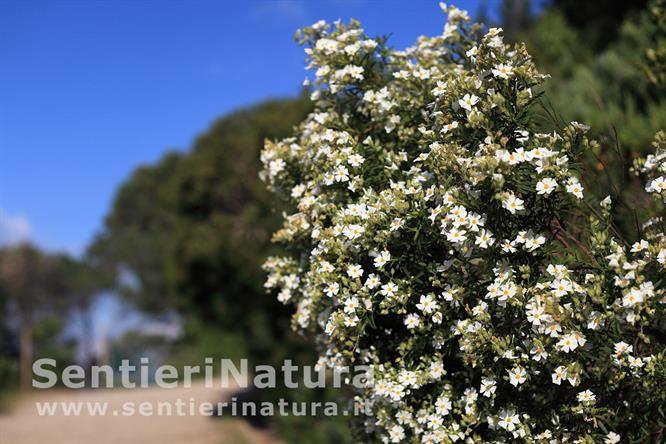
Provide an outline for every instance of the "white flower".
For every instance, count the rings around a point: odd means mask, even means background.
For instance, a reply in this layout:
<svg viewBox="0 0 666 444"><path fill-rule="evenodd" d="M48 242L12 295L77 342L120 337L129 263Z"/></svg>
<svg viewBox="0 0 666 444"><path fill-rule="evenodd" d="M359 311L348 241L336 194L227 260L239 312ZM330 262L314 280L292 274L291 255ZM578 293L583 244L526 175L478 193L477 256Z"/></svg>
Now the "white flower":
<svg viewBox="0 0 666 444"><path fill-rule="evenodd" d="M497 64L492 70L492 74L496 77L507 79L512 76L514 75L513 68L514 67L508 64Z"/></svg>
<svg viewBox="0 0 666 444"><path fill-rule="evenodd" d="M516 415L514 410L503 410L500 414L500 420L498 423L498 425L508 431L512 431L516 429L516 427L520 422L518 415Z"/></svg>
<svg viewBox="0 0 666 444"><path fill-rule="evenodd" d="M380 280L376 274L370 274L366 280L365 285L367 288L371 290L375 288L380 285L381 281Z"/></svg>
<svg viewBox="0 0 666 444"><path fill-rule="evenodd" d="M334 180L337 182L345 182L349 180L349 172L346 166L342 165L340 165L335 169L334 174Z"/></svg>
<svg viewBox="0 0 666 444"><path fill-rule="evenodd" d="M451 37L456 33L457 29L457 25L449 22L445 24L444 31L442 36L446 39Z"/></svg>
<svg viewBox="0 0 666 444"><path fill-rule="evenodd" d="M316 78L317 77L323 77L327 76L330 72L330 67L326 65L319 67L315 73Z"/></svg>
<svg viewBox="0 0 666 444"><path fill-rule="evenodd" d="M502 202L503 207L513 214L524 209L524 201L517 197L511 192Z"/></svg>
<svg viewBox="0 0 666 444"><path fill-rule="evenodd" d="M571 282L567 279L556 279L550 283L550 287L553 294L557 297L561 297L568 294L573 290L573 286Z"/></svg>
<svg viewBox="0 0 666 444"><path fill-rule="evenodd" d="M545 237L540 235L536 236L531 235L526 239L525 244L525 248L529 251L533 251L537 249L542 245L545 244L546 239L545 238Z"/></svg>
<svg viewBox="0 0 666 444"><path fill-rule="evenodd" d="M659 193L666 191L666 177L662 176L652 180L646 187L646 191L650 192Z"/></svg>
<svg viewBox="0 0 666 444"><path fill-rule="evenodd" d="M460 106L460 107L468 111L472 111L472 107L477 103L478 103L479 99L480 98L475 95L465 94L462 99L461 98L458 102Z"/></svg>
<svg viewBox="0 0 666 444"><path fill-rule="evenodd" d="M512 152L507 151L503 150L498 152L498 154L501 153L500 158L503 161L512 165L516 165L523 162L527 160L526 154L523 148L519 148Z"/></svg>
<svg viewBox="0 0 666 444"><path fill-rule="evenodd" d="M288 288L284 287L278 294L277 298L279 302L284 303L288 302L291 298L292 296L291 292Z"/></svg>
<svg viewBox="0 0 666 444"><path fill-rule="evenodd" d="M437 413L441 415L447 415L450 411L452 407L452 404L448 397L444 396L440 396L435 403L435 408Z"/></svg>
<svg viewBox="0 0 666 444"><path fill-rule="evenodd" d="M376 268L381 269L390 261L391 257L390 251L384 250L376 256L374 260L374 264Z"/></svg>
<svg viewBox="0 0 666 444"><path fill-rule="evenodd" d="M478 398L478 393L476 389L469 387L471 388L467 388L464 392L463 398L465 402L465 403L470 404L475 403Z"/></svg>
<svg viewBox="0 0 666 444"><path fill-rule="evenodd" d="M606 436L605 441L604 439L604 444L616 444L620 442L621 436L618 434L614 432L609 432Z"/></svg>
<svg viewBox="0 0 666 444"><path fill-rule="evenodd" d="M455 295L458 291L459 290L449 285L445 288L445 290L441 293L442 298L449 302L454 300L455 296Z"/></svg>
<svg viewBox="0 0 666 444"><path fill-rule="evenodd" d="M458 128L459 125L457 121L453 121L453 122L443 125L443 126L440 132L445 134L452 130L456 128Z"/></svg>
<svg viewBox="0 0 666 444"><path fill-rule="evenodd" d="M644 364L643 360L639 357L628 356L628 362L630 367L634 369L638 369L642 368Z"/></svg>
<svg viewBox="0 0 666 444"><path fill-rule="evenodd" d="M324 331L327 335L331 336L335 331L335 324L330 320L329 320L326 325Z"/></svg>
<svg viewBox="0 0 666 444"><path fill-rule="evenodd" d="M450 242L458 244L458 243L462 243L467 239L465 230L459 230L456 228L452 229L446 233L447 237L447 238Z"/></svg>
<svg viewBox="0 0 666 444"><path fill-rule="evenodd" d="M343 233L348 239L353 240L359 238L363 234L365 230L362 226L354 224L352 225L346 226L343 231Z"/></svg>
<svg viewBox="0 0 666 444"><path fill-rule="evenodd" d="M495 240L492 236L492 234L484 229L482 229L479 233L476 238L475 243L477 245L481 248L487 248L492 245L494 244Z"/></svg>
<svg viewBox="0 0 666 444"><path fill-rule="evenodd" d="M429 314L436 310L438 306L430 295L421 295L420 302L415 306L425 313Z"/></svg>
<svg viewBox="0 0 666 444"><path fill-rule="evenodd" d="M588 389L588 390L583 391L578 393L577 398L579 402L584 403L591 403L595 401L596 397L593 392Z"/></svg>
<svg viewBox="0 0 666 444"><path fill-rule="evenodd" d="M548 354L541 345L534 344L530 350L530 352L533 356L531 358L537 362L544 361L548 358Z"/></svg>
<svg viewBox="0 0 666 444"><path fill-rule="evenodd" d="M270 176L274 176L278 174L279 172L283 171L286 165L285 161L282 159L274 159L276 160L272 160L269 164L269 172Z"/></svg>
<svg viewBox="0 0 666 444"><path fill-rule="evenodd" d="M478 216L480 215L473 213L469 213L466 219L466 223L469 229L474 232L478 232L480 229L484 224L485 223L481 216Z"/></svg>
<svg viewBox="0 0 666 444"><path fill-rule="evenodd" d="M399 424L405 424L411 421L412 417L412 415L409 411L405 410L401 410L396 416L396 420L397 420Z"/></svg>
<svg viewBox="0 0 666 444"><path fill-rule="evenodd" d="M338 294L339 290L339 284L337 283L332 283L326 287L325 292L327 296L332 297Z"/></svg>
<svg viewBox="0 0 666 444"><path fill-rule="evenodd" d="M574 121L570 122L571 125L579 129L584 132L588 132L590 130L590 126L580 123L576 121Z"/></svg>
<svg viewBox="0 0 666 444"><path fill-rule="evenodd" d="M389 297L394 297L398 290L398 286L395 284L391 282L388 283L383 285L382 284L380 293L384 296Z"/></svg>
<svg viewBox="0 0 666 444"><path fill-rule="evenodd" d="M348 55L352 56L357 53L360 49L361 45L360 42L355 42L355 43L348 45L344 48L344 52Z"/></svg>
<svg viewBox="0 0 666 444"><path fill-rule="evenodd" d="M511 385L517 386L525 382L527 378L527 373L525 369L519 366L509 371L510 381Z"/></svg>
<svg viewBox="0 0 666 444"><path fill-rule="evenodd" d="M579 345L576 335L572 334L568 334L563 336L557 344L558 349L567 353L568 353L576 349Z"/></svg>
<svg viewBox="0 0 666 444"><path fill-rule="evenodd" d="M363 77L364 68L360 66L346 65L345 67L335 72L335 76L338 80L342 80L348 78L356 80L363 80L364 76Z"/></svg>
<svg viewBox="0 0 666 444"><path fill-rule="evenodd" d="M302 196L306 188L304 184L300 184L293 187L291 192L291 196L296 199Z"/></svg>
<svg viewBox="0 0 666 444"><path fill-rule="evenodd" d="M343 321L343 324L347 327L353 327L357 325L360 321L360 318L356 315L351 316L346 316Z"/></svg>
<svg viewBox="0 0 666 444"><path fill-rule="evenodd" d="M567 372L566 367L562 366L558 366L560 367L557 367L552 375L552 382L557 385L560 385L562 380L566 379L567 377Z"/></svg>
<svg viewBox="0 0 666 444"><path fill-rule="evenodd" d="M487 397L491 397L496 391L497 387L496 381L491 379L487 379L483 378L481 382L480 391L483 395Z"/></svg>
<svg viewBox="0 0 666 444"><path fill-rule="evenodd" d="M415 314L411 314L407 315L404 321L404 323L408 329L413 329L419 326L420 324L420 318Z"/></svg>
<svg viewBox="0 0 666 444"><path fill-rule="evenodd" d="M404 439L405 435L403 427L402 427L398 425L395 425L389 428L389 439L394 443L398 443L402 441Z"/></svg>
<svg viewBox="0 0 666 444"><path fill-rule="evenodd" d="M590 314L587 326L588 329L595 330L604 324L603 323L602 315L599 311L594 311Z"/></svg>
<svg viewBox="0 0 666 444"><path fill-rule="evenodd" d="M363 275L364 271L360 265L358 264L353 264L355 265L350 265L347 269L347 274L352 278L359 278Z"/></svg>
<svg viewBox="0 0 666 444"><path fill-rule="evenodd" d="M547 429L535 436L535 439L541 441L539 442L548 440L551 438L552 438L552 432L549 430Z"/></svg>
<svg viewBox="0 0 666 444"><path fill-rule="evenodd" d="M432 377L432 378L437 379L444 375L444 370L443 366L441 362L433 362L430 367L430 373Z"/></svg>
<svg viewBox="0 0 666 444"><path fill-rule="evenodd" d="M619 357L625 354L631 353L633 350L633 346L622 341L615 344L614 345L614 350L616 357Z"/></svg>
<svg viewBox="0 0 666 444"><path fill-rule="evenodd" d="M567 183L566 188L567 192L572 194L579 199L580 199L584 198L583 193L584 188L583 187L578 180L578 179L571 177Z"/></svg>
<svg viewBox="0 0 666 444"><path fill-rule="evenodd" d="M514 253L518 250L515 247L513 242L506 240L508 241L503 241L501 244L502 251L506 253Z"/></svg>
<svg viewBox="0 0 666 444"><path fill-rule="evenodd" d="M666 249L661 249L658 253L657 257L657 261L661 264L664 265L666 264Z"/></svg>
<svg viewBox="0 0 666 444"><path fill-rule="evenodd" d="M623 296L622 302L624 307L633 307L639 303L644 302L644 296L643 291L637 288L633 287Z"/></svg>
<svg viewBox="0 0 666 444"><path fill-rule="evenodd" d="M348 159L348 163L353 167L358 167L362 164L363 164L365 160L362 155L356 154L351 154Z"/></svg>
<svg viewBox="0 0 666 444"><path fill-rule="evenodd" d="M439 81L437 81L437 86L432 90L432 94L438 97L442 95L446 92L447 87L445 82Z"/></svg>
<svg viewBox="0 0 666 444"><path fill-rule="evenodd" d="M335 269L335 267L327 261L322 261L320 264L320 266L319 271L322 273L329 273L334 271Z"/></svg>
<svg viewBox="0 0 666 444"><path fill-rule="evenodd" d="M315 48L317 51L321 51L325 53L330 54L336 51L340 47L339 42L331 39L322 38L317 41Z"/></svg>
<svg viewBox="0 0 666 444"><path fill-rule="evenodd" d="M640 241L633 244L630 251L633 253L641 252L649 248L649 243L645 240L640 240Z"/></svg>
<svg viewBox="0 0 666 444"><path fill-rule="evenodd" d="M344 302L344 312L350 314L354 313L357 308L359 308L359 302L357 298L355 297L351 297Z"/></svg>
<svg viewBox="0 0 666 444"><path fill-rule="evenodd" d="M541 323L547 315L544 315L544 308L540 306L528 310L527 315L527 319L534 325L541 325Z"/></svg>
<svg viewBox="0 0 666 444"><path fill-rule="evenodd" d="M554 179L550 178L544 178L537 183L536 188L537 194L542 195L549 195L557 188L558 184Z"/></svg>
<svg viewBox="0 0 666 444"><path fill-rule="evenodd" d="M407 387L414 387L418 385L416 376L415 372L411 371L403 370L401 374L399 379L401 384Z"/></svg>
<svg viewBox="0 0 666 444"><path fill-rule="evenodd" d="M388 392L388 393L392 400L397 401L399 401L404 397L405 393L404 387L400 384L394 383L389 387Z"/></svg>
<svg viewBox="0 0 666 444"><path fill-rule="evenodd" d="M547 325L544 332L552 337L558 337L560 332L562 331L560 324L556 322L552 322Z"/></svg>
<svg viewBox="0 0 666 444"><path fill-rule="evenodd" d="M404 223L404 220L400 218L397 218L393 220L390 225L390 231L396 231L403 227Z"/></svg>

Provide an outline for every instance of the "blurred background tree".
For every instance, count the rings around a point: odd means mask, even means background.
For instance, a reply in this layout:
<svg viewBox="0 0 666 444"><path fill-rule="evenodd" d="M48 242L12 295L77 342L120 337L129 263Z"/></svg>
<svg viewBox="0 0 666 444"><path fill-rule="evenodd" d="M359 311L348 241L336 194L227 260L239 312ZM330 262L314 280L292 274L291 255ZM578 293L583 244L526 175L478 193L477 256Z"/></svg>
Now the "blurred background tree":
<svg viewBox="0 0 666 444"><path fill-rule="evenodd" d="M265 140L288 136L311 109L310 99L303 95L295 100L275 100L233 113L215 122L208 132L198 137L190 151L168 154L154 166L140 167L120 188L104 228L89 250L126 275L120 292L139 307L155 314L175 311L184 320L184 336L170 348L167 360L176 365L200 362L205 357L248 358L255 363L281 365L284 359L292 359L301 365L315 362L315 349L290 331L290 311L264 292L261 263L276 248L270 242L270 235L279 227L279 207L258 178L260 169L259 154ZM292 417L275 419L282 434L306 442L339 442L347 433L343 421ZM273 401L283 397L306 401L322 400L331 395L322 391L303 390L297 393L282 388L243 395Z"/></svg>
<svg viewBox="0 0 666 444"><path fill-rule="evenodd" d="M0 306L4 315L0 324L0 348L2 355L0 362L0 390L11 388L17 381L21 389L25 390L31 387L33 359L46 356L56 359L59 369L77 360L75 351L77 346L83 359L77 359L84 366L92 365L95 358L92 305L100 292L113 287L114 273L98 266L94 258L88 257L78 260L63 254L48 254L29 244L22 244L14 247L0 249ZM77 340L65 334L74 315L81 320L82 331Z"/></svg>
<svg viewBox="0 0 666 444"><path fill-rule="evenodd" d="M198 138L189 152L168 154L154 166L139 168L119 190L103 230L89 250L123 272L121 292L140 308L158 314L174 309L194 325L200 323L220 330L237 351L247 347L249 353L269 353L273 348L276 339L289 329L281 323L287 318L280 304L263 295L261 263L271 250L270 237L278 222L270 197L258 179L259 151L264 139L287 135L295 124L302 120L310 108L308 101L303 98L297 100L271 101L250 109L239 111L214 123L209 131ZM229 352L219 349L217 354Z"/></svg>
<svg viewBox="0 0 666 444"><path fill-rule="evenodd" d="M641 180L627 173L634 159L647 153L655 133L666 126L666 89L655 80L659 75L659 54L665 52L664 34L663 1L612 2L555 0L536 17L521 22L529 24L512 34L515 40L524 41L540 69L553 77L545 85L543 130L550 130L564 122L579 121L591 126L591 135L600 142L600 150L588 153L584 162L599 173L585 182L586 187L598 201L610 194L617 204L614 208L614 220L626 238L632 241L638 237L641 229L636 226L636 208L649 206L653 203L646 198Z"/></svg>
<svg viewBox="0 0 666 444"><path fill-rule="evenodd" d="M58 314L67 309L62 296L65 292L66 284L66 276L63 272L64 257L57 255L46 255L31 245L25 244L11 249L7 249L0 252L0 286L6 302L6 308L19 333L18 347L20 387L25 390L31 386L35 330L40 326L44 328L44 323L59 318Z"/></svg>

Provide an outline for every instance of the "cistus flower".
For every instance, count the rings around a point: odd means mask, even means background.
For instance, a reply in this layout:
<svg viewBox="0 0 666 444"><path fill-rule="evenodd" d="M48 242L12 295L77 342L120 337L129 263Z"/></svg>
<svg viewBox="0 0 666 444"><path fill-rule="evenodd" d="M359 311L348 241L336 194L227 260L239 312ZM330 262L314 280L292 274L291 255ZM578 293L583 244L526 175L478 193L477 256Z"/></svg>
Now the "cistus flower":
<svg viewBox="0 0 666 444"><path fill-rule="evenodd" d="M441 35L421 38L407 50L392 50L383 39L368 38L358 21L317 24L298 33L315 75L311 80L314 109L290 138L267 142L261 156L264 167L261 176L271 190L288 199L292 208L273 239L288 246L289 255L269 258L263 266L268 273L267 288L287 292L279 299L295 308L293 327L312 336L321 347L321 360L329 365L367 365L373 372L373 386L356 389L355 400L366 402L373 410L354 424L361 442L522 442L573 443L618 442L621 438L644 443L665 419L657 417L665 399L664 310L666 278L666 242L663 219L651 219L643 226L637 246L632 248L613 228L611 198L595 203L585 196L578 171L580 154L599 147L585 135L589 128L575 121L556 132L539 133L538 89L546 77L538 72L523 44L505 44L500 27L485 32L462 11L443 4L448 20ZM666 136L657 137L656 153L635 166L647 176L646 192L665 199Z"/></svg>

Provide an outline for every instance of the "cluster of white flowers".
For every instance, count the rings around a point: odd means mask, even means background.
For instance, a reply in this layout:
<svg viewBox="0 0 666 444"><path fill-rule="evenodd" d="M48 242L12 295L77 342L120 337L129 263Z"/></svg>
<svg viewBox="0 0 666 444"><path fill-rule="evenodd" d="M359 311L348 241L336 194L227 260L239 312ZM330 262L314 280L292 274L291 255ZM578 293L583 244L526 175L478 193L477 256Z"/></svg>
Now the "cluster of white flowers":
<svg viewBox="0 0 666 444"><path fill-rule="evenodd" d="M657 153L648 155L647 158L639 162L641 172L647 176L649 181L646 187L646 191L662 197L666 204L666 133L660 132L655 139L654 146Z"/></svg>
<svg viewBox="0 0 666 444"><path fill-rule="evenodd" d="M314 110L290 139L265 143L262 177L272 190L291 198L295 209L273 239L288 245L295 255L269 258L264 267L269 272L266 288L278 288L280 301L295 305L294 326L315 333L322 348L322 357L329 366L363 364L373 368L372 384L357 393L356 401L368 401L372 408L358 429L369 441L441 443L462 442L615 442L650 418L640 414L660 402L652 387L664 383L664 298L666 283L666 244L655 223L647 236L632 246L613 236L608 200L595 207L585 201L575 162L578 153L594 145L585 137L586 126L573 122L558 133L536 133L532 103L539 99L535 89L544 79L523 47L504 44L501 29L492 28L484 35L463 10L442 6L449 17L442 36L423 38L403 52L387 48L383 40L366 37L358 22L327 24L322 21L298 33L316 73L313 83ZM588 237L568 227L576 211L581 212L590 206ZM663 170L663 154L645 162L646 168ZM655 177L647 190L662 191Z"/></svg>

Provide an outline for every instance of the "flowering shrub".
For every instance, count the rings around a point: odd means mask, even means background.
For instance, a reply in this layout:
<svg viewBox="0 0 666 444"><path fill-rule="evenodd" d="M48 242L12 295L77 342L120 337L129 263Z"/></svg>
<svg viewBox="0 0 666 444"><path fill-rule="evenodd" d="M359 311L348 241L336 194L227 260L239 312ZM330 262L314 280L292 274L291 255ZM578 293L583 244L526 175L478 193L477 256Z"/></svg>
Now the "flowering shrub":
<svg viewBox="0 0 666 444"><path fill-rule="evenodd" d="M314 111L300 126L294 138L267 143L261 157L266 169L261 174L271 189L291 199L295 208L273 238L287 246L292 254L267 260L267 287L279 289L278 300L295 306L294 327L315 335L322 348L321 365L370 365L373 382L356 394L356 402L367 401L372 409L356 429L366 442L640 442L663 439L665 389L664 314L666 279L666 240L662 221L654 218L644 230L644 238L630 246L615 233L610 218L610 199L594 205L586 201L576 158L596 143L586 138L586 126L573 122L557 133L537 133L536 89L547 77L538 73L523 45L505 45L501 29L492 28L484 35L463 10L442 6L449 17L442 36L419 38L416 45L400 52L389 48L384 40L366 37L358 22L313 25L297 34L316 73L313 86ZM663 197L663 152L638 165L650 176L648 191Z"/></svg>

